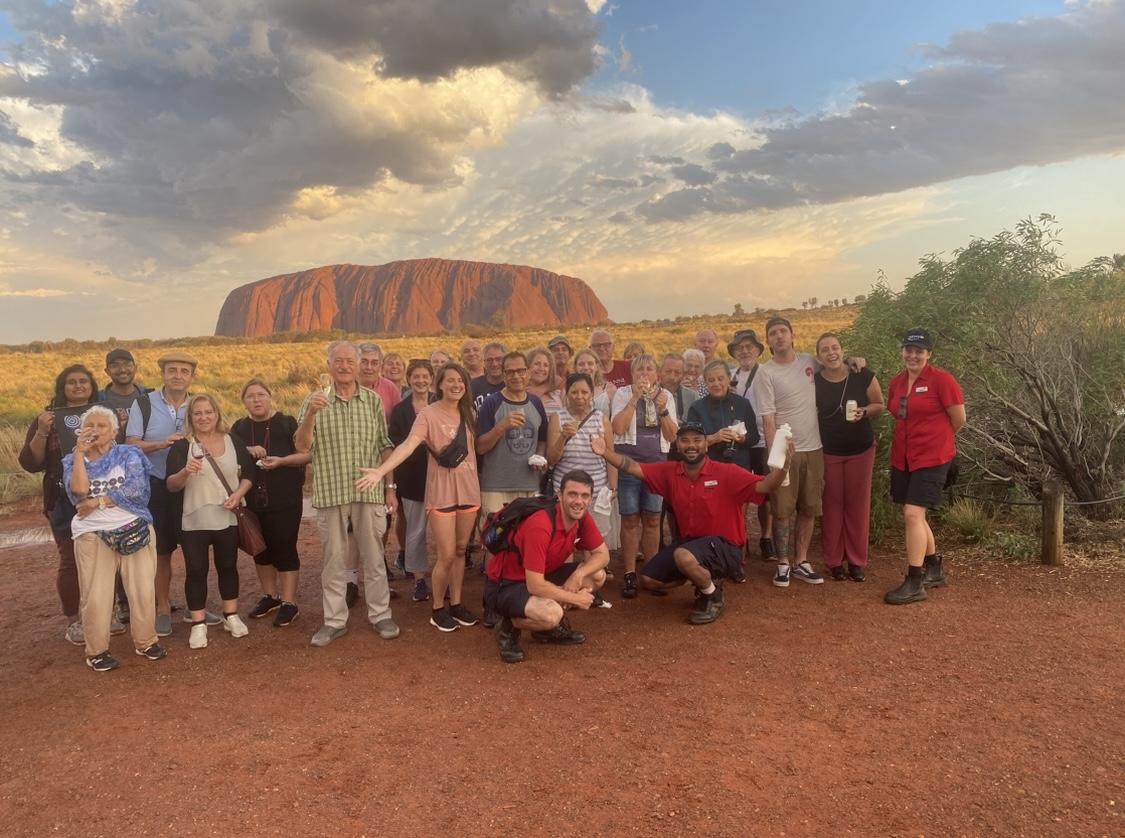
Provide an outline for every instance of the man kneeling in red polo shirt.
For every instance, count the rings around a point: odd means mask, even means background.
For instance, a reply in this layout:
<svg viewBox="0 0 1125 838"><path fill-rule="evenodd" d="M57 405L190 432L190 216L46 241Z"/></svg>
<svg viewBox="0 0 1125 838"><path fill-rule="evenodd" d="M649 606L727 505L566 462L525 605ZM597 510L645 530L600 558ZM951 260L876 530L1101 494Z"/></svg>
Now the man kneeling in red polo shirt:
<svg viewBox="0 0 1125 838"><path fill-rule="evenodd" d="M536 641L561 645L576 645L585 642L585 635L571 629L564 616L564 608L589 609L594 600L593 593L604 584L609 555L602 536L587 511L593 498L593 479L585 471L573 470L564 476L560 485L559 502L553 511L541 510L522 520L511 537L512 548L500 552L489 562L484 597L485 605L503 617L495 629L501 659L510 664L525 659L520 643L521 629L529 629ZM576 550L586 556L582 562L567 562Z"/></svg>
<svg viewBox="0 0 1125 838"><path fill-rule="evenodd" d="M655 592L680 586L689 581L698 589L695 604L687 622L694 624L712 623L724 607L722 581L740 568L746 536L743 506L749 502L760 506L781 483L788 471L793 445L791 439L785 467L762 477L733 464L716 462L707 457L706 431L701 423L685 422L678 427L676 444L683 461L640 464L618 453L607 454L602 438L590 438L591 449L611 465L643 481L648 491L662 496L675 515L680 537L658 552L644 566L639 577L640 587Z"/></svg>

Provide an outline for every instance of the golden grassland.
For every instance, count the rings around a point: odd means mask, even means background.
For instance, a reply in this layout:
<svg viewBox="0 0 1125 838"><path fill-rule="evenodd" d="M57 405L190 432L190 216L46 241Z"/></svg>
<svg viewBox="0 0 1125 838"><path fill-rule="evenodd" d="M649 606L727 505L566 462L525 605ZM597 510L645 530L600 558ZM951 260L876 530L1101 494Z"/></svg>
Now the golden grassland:
<svg viewBox="0 0 1125 838"><path fill-rule="evenodd" d="M397 352L405 358L426 357L435 349L444 349L456 359L466 333L447 333L424 336L368 336L331 333L319 340L307 335L289 343L276 342L278 338L236 340L205 337L158 341L130 341L38 343L0 349L0 502L10 501L38 491L38 478L22 474L16 461L28 425L50 400L56 375L69 364L83 363L93 371L99 388L107 383L104 358L109 349L119 345L129 348L138 362L137 381L151 387L160 385L157 359L172 348L188 351L200 362L192 391L216 394L229 420L244 415L238 392L249 378L260 377L271 386L275 408L295 415L304 397L317 386L318 375L325 370L325 349L329 341L339 337L376 341L385 353ZM804 310L764 311L737 316L715 315L612 325L616 354L619 358L630 341L639 341L654 356L691 347L697 330L712 327L720 337L720 357L726 357L725 344L738 329L754 328L762 339L765 321L776 312L791 319L800 350L813 352L816 339L823 332L845 329L859 313L856 306ZM545 343L556 334L565 334L576 347L588 345L593 326L559 329L532 328L508 331L474 326L466 331L483 343L497 339L510 349L526 350Z"/></svg>

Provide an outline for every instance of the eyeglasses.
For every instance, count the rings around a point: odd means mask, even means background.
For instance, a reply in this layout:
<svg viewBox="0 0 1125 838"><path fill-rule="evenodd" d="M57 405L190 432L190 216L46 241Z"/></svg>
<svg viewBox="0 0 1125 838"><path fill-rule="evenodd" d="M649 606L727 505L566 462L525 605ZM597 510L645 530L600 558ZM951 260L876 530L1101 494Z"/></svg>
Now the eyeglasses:
<svg viewBox="0 0 1125 838"><path fill-rule="evenodd" d="M907 396L900 397L899 403L898 418L903 419L907 418Z"/></svg>
<svg viewBox="0 0 1125 838"><path fill-rule="evenodd" d="M597 343L591 344L591 348L596 350L599 349L607 349L613 347L613 342L603 342L601 343Z"/></svg>
<svg viewBox="0 0 1125 838"><path fill-rule="evenodd" d="M503 371L505 376L521 376L526 374L530 371L525 366L524 368L514 369L507 369Z"/></svg>

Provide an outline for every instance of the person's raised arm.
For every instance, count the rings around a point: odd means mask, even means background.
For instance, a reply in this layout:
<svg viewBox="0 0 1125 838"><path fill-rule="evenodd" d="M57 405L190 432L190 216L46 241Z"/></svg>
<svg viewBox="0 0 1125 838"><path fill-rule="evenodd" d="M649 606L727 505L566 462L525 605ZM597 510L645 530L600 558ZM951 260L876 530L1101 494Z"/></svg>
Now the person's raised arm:
<svg viewBox="0 0 1125 838"><path fill-rule="evenodd" d="M630 458L607 450L605 439L601 437L590 437L590 443L591 451L605 460L609 466L625 472L642 481L644 476L638 464Z"/></svg>

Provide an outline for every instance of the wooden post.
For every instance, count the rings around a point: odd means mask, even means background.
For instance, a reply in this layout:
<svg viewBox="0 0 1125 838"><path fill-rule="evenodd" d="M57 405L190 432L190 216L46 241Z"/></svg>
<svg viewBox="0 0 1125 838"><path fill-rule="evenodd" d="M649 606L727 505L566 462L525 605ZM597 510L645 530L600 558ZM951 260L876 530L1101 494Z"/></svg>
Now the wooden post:
<svg viewBox="0 0 1125 838"><path fill-rule="evenodd" d="M1043 565L1063 566L1064 522L1064 488L1059 481L1048 481L1044 486L1042 498L1042 535L1041 560Z"/></svg>

